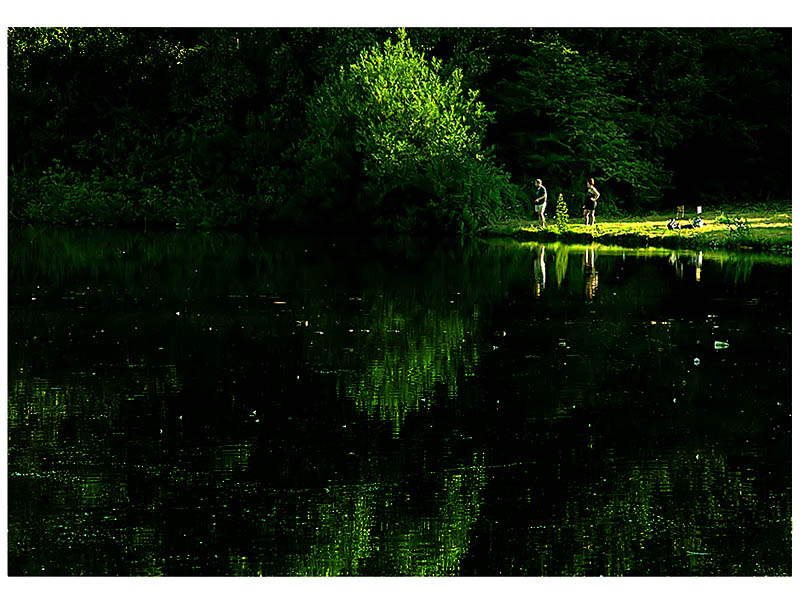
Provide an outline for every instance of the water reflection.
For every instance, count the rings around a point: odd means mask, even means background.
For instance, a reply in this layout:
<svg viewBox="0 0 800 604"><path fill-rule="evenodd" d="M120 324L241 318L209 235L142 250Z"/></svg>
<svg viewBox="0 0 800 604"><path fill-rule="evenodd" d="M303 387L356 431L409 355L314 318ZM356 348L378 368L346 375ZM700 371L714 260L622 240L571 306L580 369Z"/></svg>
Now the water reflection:
<svg viewBox="0 0 800 604"><path fill-rule="evenodd" d="M534 261L535 296L540 297L545 287L546 281L545 250L545 246L541 245L539 248L538 253Z"/></svg>
<svg viewBox="0 0 800 604"><path fill-rule="evenodd" d="M311 548L284 560L289 574L306 576L355 575L359 574L374 575L444 576L458 574L462 561L468 550L470 530L478 517L481 500L480 494L486 480L483 466L473 465L456 470L449 470L438 476L424 478L438 482L434 500L423 498L408 485L399 486L375 484L331 488L323 493L314 493L301 505L308 510L299 529L299 536L311 542Z"/></svg>
<svg viewBox="0 0 800 604"><path fill-rule="evenodd" d="M466 317L456 310L446 313L416 309L411 317L399 311L391 300L381 299L367 311L368 321L374 327L354 338L352 352L357 352L357 367L351 371L337 374L337 384L340 394L353 402L358 409L369 416L391 422L394 432L399 433L405 418L411 413L426 409L432 404L434 391L438 390L448 397L458 397L460 376L474 374L480 355L478 343L474 338L479 318L478 312Z"/></svg>
<svg viewBox="0 0 800 604"><path fill-rule="evenodd" d="M495 564L491 574L537 576L750 575L781 575L789 572L788 560L779 561L767 552L770 547L789 548L791 538L771 519L785 517L789 512L788 501L773 500L767 505L766 516L754 522L751 511L760 506L756 473L752 470L741 471L730 468L730 457L712 449L688 450L676 453L661 451L660 459L644 462L625 460L616 450L604 448L602 452L611 458L593 467L595 474L588 487L575 489L569 464L562 464L566 479L564 505L553 513L542 513L541 500L546 495L534 487L528 496L517 500L517 511L522 520L515 519L493 529L493 543L509 552L509 559ZM754 542L744 536L752 530L768 532L772 547L760 539ZM587 462L591 456L579 453Z"/></svg>
<svg viewBox="0 0 800 604"><path fill-rule="evenodd" d="M9 276L9 565L11 574L232 575L789 574L790 283L788 265L762 258L742 260L709 252L700 257L662 251L494 242L473 243L243 237L223 234L135 234L29 229L12 231ZM730 378L746 371L753 377L742 384ZM677 272L678 262L704 271Z"/></svg>
<svg viewBox="0 0 800 604"><path fill-rule="evenodd" d="M700 249L699 251L689 253L687 252L680 253L676 251L671 253L669 259L670 264L674 266L676 277L683 279L685 270L689 273L693 274L695 281L699 283L701 278L703 259L703 253Z"/></svg>
<svg viewBox="0 0 800 604"><path fill-rule="evenodd" d="M584 251L583 267L584 275L584 279L585 297L591 301L596 295L599 284L599 276L595 266L595 256L596 254L594 246L587 246Z"/></svg>

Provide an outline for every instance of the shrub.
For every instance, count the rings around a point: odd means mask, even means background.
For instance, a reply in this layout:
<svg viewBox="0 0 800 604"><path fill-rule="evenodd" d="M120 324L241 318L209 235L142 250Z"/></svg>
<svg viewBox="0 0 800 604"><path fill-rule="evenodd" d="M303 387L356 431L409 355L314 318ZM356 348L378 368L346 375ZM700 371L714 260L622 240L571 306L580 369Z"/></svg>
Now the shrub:
<svg viewBox="0 0 800 604"><path fill-rule="evenodd" d="M566 202L564 199L563 193L559 193L556 204L555 223L558 228L562 229L567 226L569 216Z"/></svg>
<svg viewBox="0 0 800 604"><path fill-rule="evenodd" d="M729 241L730 240L737 243L745 242L747 240L751 239L751 227L747 219L743 217L733 217L726 223L729 229L728 234Z"/></svg>
<svg viewBox="0 0 800 604"><path fill-rule="evenodd" d="M56 160L42 174L37 182L17 184L10 188L18 192L24 187L28 189L22 200L15 200L14 205L18 207L21 218L33 221L53 222L63 224L95 224L116 225L132 221L135 215L135 207L127 191L129 183L116 179L101 178L100 169L96 168L88 175L63 165L60 161Z"/></svg>

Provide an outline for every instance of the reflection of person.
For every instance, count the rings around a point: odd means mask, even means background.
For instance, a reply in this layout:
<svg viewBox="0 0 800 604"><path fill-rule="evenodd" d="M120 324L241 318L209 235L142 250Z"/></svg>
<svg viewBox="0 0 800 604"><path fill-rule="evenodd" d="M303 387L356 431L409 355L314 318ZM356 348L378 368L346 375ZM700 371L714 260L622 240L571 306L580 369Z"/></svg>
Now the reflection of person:
<svg viewBox="0 0 800 604"><path fill-rule="evenodd" d="M594 178L591 178L586 182L587 188L583 209L584 221L586 225L595 225L595 212L600 194L595 185Z"/></svg>
<svg viewBox="0 0 800 604"><path fill-rule="evenodd" d="M669 263L675 267L675 273L677 278L682 279L684 278L684 268L694 268L695 270L694 274L696 282L700 282L702 269L703 260L702 251L698 251L696 255L692 256L682 256L673 251L669 258Z"/></svg>
<svg viewBox="0 0 800 604"><path fill-rule="evenodd" d="M546 280L545 257L545 247L541 245L537 257L534 262L534 266L535 292L537 297L539 297L544 289Z"/></svg>
<svg viewBox="0 0 800 604"><path fill-rule="evenodd" d="M584 286L586 296L591 299L595 296L599 283L599 276L595 268L595 249L592 247L586 247L584 255Z"/></svg>
<svg viewBox="0 0 800 604"><path fill-rule="evenodd" d="M534 208L538 216L541 228L545 226L545 218L544 213L547 202L547 192L545 187L544 187L541 179L536 179L535 182L537 188L535 193L534 204Z"/></svg>
<svg viewBox="0 0 800 604"><path fill-rule="evenodd" d="M695 260L695 278L696 282L701 282L702 258L702 251L698 251L698 254Z"/></svg>

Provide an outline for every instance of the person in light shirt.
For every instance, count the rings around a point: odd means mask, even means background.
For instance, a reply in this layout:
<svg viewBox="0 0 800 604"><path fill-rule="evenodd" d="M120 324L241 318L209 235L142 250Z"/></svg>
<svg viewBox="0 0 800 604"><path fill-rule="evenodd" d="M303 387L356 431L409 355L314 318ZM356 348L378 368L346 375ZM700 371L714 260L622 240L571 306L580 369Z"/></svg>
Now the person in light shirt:
<svg viewBox="0 0 800 604"><path fill-rule="evenodd" d="M543 184L541 179L536 179L535 181L536 189L534 201L534 207L540 222L541 227L545 227L545 216L544 214L547 202L547 191Z"/></svg>

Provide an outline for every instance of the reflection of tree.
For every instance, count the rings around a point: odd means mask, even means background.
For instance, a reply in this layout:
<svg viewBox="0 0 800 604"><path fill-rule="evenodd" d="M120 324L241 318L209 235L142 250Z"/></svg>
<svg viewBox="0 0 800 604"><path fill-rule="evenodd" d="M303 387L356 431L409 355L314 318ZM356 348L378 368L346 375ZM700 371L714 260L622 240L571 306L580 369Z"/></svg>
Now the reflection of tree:
<svg viewBox="0 0 800 604"><path fill-rule="evenodd" d="M216 367L225 362L223 341L233 336L274 346L273 338L302 343L302 354L318 370L337 374L340 390L371 417L380 417L398 427L410 411L423 408L437 385L456 396L459 377L472 375L479 359L481 311L487 302L502 299L508 286L529 270L525 252L469 244L454 250L448 247L429 249L412 240L375 245L368 254L336 243L297 238L253 240L221 233L121 234L114 238L101 231L81 234L71 231L27 229L17 235L31 241L14 256L10 272L20 284L40 275L49 289L39 294L38 304L64 305L64 290L80 296L65 303L84 311L107 307L109 295L126 311L147 304L151 309L146 317L115 314L105 326L105 340L124 341L131 353L123 363L146 363L155 337L168 354L183 347L183 342L201 337L206 344L193 355ZM129 326L136 319L140 336L134 347ZM398 265L425 266L425 270L398 271ZM26 292L18 291L14 301L27 302ZM124 347L108 350L108 355L120 355ZM109 292L105 282L117 283L117 289ZM152 339L143 339L145 329Z"/></svg>
<svg viewBox="0 0 800 604"><path fill-rule="evenodd" d="M294 542L287 552L237 547L237 542L216 537L217 560L199 553L194 568L215 574L274 574L325 575L339 574L440 575L456 574L469 545L468 532L477 516L485 475L479 461L460 469L435 471L423 492L414 483L416 477L388 474L377 465L377 455L361 475L365 483L301 491L299 496L280 491L269 496L280 503L271 510L248 496L225 493L233 478L253 472L253 443L220 441L207 443L200 484L185 464L187 451L178 448L176 459L166 457L169 446L168 422L158 418L163 401L146 393L181 390L174 382L174 368L168 368L165 387L157 384L161 379L133 379L102 397L95 388L74 384L56 388L46 381L15 380L8 405L11 430L10 466L13 470L10 535L12 571L33 574L103 574L148 575L193 573L172 558L176 531L198 530L206 537L193 537L198 547L215 541L212 518L253 518L248 541ZM150 423L150 439L136 434L129 418L134 408L146 410L163 429L153 431ZM185 518L161 518L170 506L184 499L189 507ZM38 510L47 507L47 518L22 511L31 504ZM192 509L204 501L214 502L208 510ZM387 475L378 483L368 481L379 475ZM139 383L139 393L126 389ZM38 565L26 568L26 559ZM111 384L96 384L103 390ZM193 555L185 555L187 565Z"/></svg>
<svg viewBox="0 0 800 604"><path fill-rule="evenodd" d="M470 318L468 324L460 312L452 311L446 314L437 313L429 309L409 318L398 313L391 301L381 300L372 310L368 322L372 327L369 332L358 337L359 356L366 366L355 373L339 375L339 384L345 395L356 403L358 408L371 416L390 421L397 432L408 413L427 407L436 385L443 385L449 396L457 396L459 380L465 375L473 375L478 361L478 344L473 334L477 332L477 317Z"/></svg>
<svg viewBox="0 0 800 604"><path fill-rule="evenodd" d="M347 316L329 316L323 331L331 337L320 346L307 352L317 367L348 368L337 373L337 386L340 392L368 416L390 422L396 434L410 413L423 410L430 404L434 391L443 391L449 398L458 396L460 380L475 374L484 340L481 326L485 321L482 310L490 303L503 298L508 284L528 277L529 257L518 248L515 254L499 248L479 248L474 245L461 249L461 258L453 258L448 249L438 250L425 258L425 271L416 273L404 283L391 267L368 265L370 287L363 292ZM336 338L336 334L343 332L347 339ZM350 353L345 359L340 352L344 349Z"/></svg>
<svg viewBox="0 0 800 604"><path fill-rule="evenodd" d="M633 463L615 469L609 479L582 487L583 494L572 497L567 503L562 521L556 523L550 533L537 538L530 571L536 573L545 566L549 575L663 575L691 573L750 574L787 574L790 568L779 565L772 568L763 568L764 561L775 558L765 552L755 551L746 538L754 528L739 529L741 550L730 544L732 522L743 524L757 522L756 518L773 517L778 521L776 536L788 547L790 535L784 528L789 522L790 512L785 503L772 499L768 501L754 490L754 476L745 476L727 467L725 457L711 450L700 450L690 453L677 453L646 463ZM554 542L562 544L564 549L543 546Z"/></svg>
<svg viewBox="0 0 800 604"><path fill-rule="evenodd" d="M437 508L429 517L414 518L412 522L398 522L397 535L391 533L382 540L392 543L396 538L408 544L402 547L385 548L386 556L381 562L382 574L427 575L433 576L457 574L463 557L466 553L469 545L469 529L477 519L481 500L481 492L486 482L485 471L482 466L471 466L460 471L447 473L436 497Z"/></svg>
<svg viewBox="0 0 800 604"><path fill-rule="evenodd" d="M477 518L486 477L483 466L473 465L462 469L443 471L431 503L416 501L418 496L399 486L382 484L379 489L372 485L335 488L324 494L314 494L307 503L307 523L302 532L312 536L310 550L288 557L288 574L307 576L334 575L356 575L431 576L456 575L469 546L469 530ZM416 511L419 507L431 509L422 516Z"/></svg>
<svg viewBox="0 0 800 604"><path fill-rule="evenodd" d="M130 507L132 494L128 480L119 480L120 467L124 465L126 449L149 446L144 434L136 444L126 442L123 435L113 436L127 405L142 403L147 395L133 379L119 381L114 392L106 392L84 377L82 384L71 380L58 387L45 380L17 377L10 388L8 409L9 427L9 556L11 572L37 575L128 574L133 575L160 574L159 533L155 526L138 523L119 525L118 520L122 510ZM148 380L152 392L178 388L172 368L166 368L165 372ZM156 464L158 460L148 459L149 464Z"/></svg>
<svg viewBox="0 0 800 604"><path fill-rule="evenodd" d="M734 284L742 283L748 280L756 261L757 260L746 254L729 254L718 258L723 273L728 280Z"/></svg>
<svg viewBox="0 0 800 604"><path fill-rule="evenodd" d="M560 287L566 276L568 268L569 254L569 247L565 245L560 245L555 247L554 253L555 257L555 271L557 284Z"/></svg>
<svg viewBox="0 0 800 604"><path fill-rule="evenodd" d="M509 334L499 349L484 353L493 310L516 287L530 301L531 248L510 243L435 249L407 247L347 250L319 241L255 241L215 235L52 235L31 231L34 242L11 257L9 399L10 568L32 574L455 574L464 563L480 510L485 510L487 484L482 460L467 461L486 444L455 447L442 436L443 400L469 401L472 385L484 379L488 358L499 364L492 391L537 393L526 416L573 417L578 411L607 409L641 394L653 405L706 400L700 369L686 379L685 359L672 353L710 334L672 320L672 307L651 306L650 299L664 297L650 267L629 266L619 280L599 247L588 263L601 267L608 294L584 304L586 248L536 247L538 260L554 261L557 288L535 302L535 310L550 317L549 298L570 321L538 321ZM557 499L560 525L511 536L529 548L517 561L530 574L632 574L705 564L707 551L720 556L720 534L734 517L758 529L765 508L776 518L774 543L784 544L787 512L782 499L767 502L748 476L731 471L724 456L701 448L699 458L672 455L653 463L629 462L598 481L581 477L576 492ZM740 567L758 572L755 563L776 558L756 551ZM520 349L540 359L520 372ZM586 315L604 307L612 310L599 322ZM420 424L437 427L426 440L418 432ZM655 394L651 386L658 376L669 376ZM729 558L713 568L736 570Z"/></svg>
<svg viewBox="0 0 800 604"><path fill-rule="evenodd" d="M355 274L336 267L351 262L345 249L333 257L304 242L246 242L242 239L191 234L106 237L102 232L84 237L32 230L14 261L11 371L17 378L10 392L11 558L13 572L35 574L350 574L454 574L468 546L468 529L475 520L485 479L479 463L462 470L437 470L421 492L413 465L400 472L381 466L379 451L370 450L370 462L349 478L350 487L303 488L303 478L285 478L304 436L302 424L287 423L299 436L269 432L257 445L251 431L307 406L316 425L339 428L336 388L370 421L387 422L397 434L411 412L426 413L428 405L459 393L463 378L474 374L482 343L483 309L487 301L500 298L516 274L526 275L525 256L509 263L503 250L487 253L474 247L417 252L410 248L382 249L359 264ZM235 538L240 526L286 547L245 546ZM396 271L396 256L426 268L406 275ZM324 436L329 447L351 447L335 429ZM44 285L33 306L25 288L31 278ZM444 467L463 466L464 457L442 452ZM266 502L252 499L273 480L280 486L265 491ZM298 486L302 495L293 502L291 487ZM59 261L49 265L52 250Z"/></svg>

